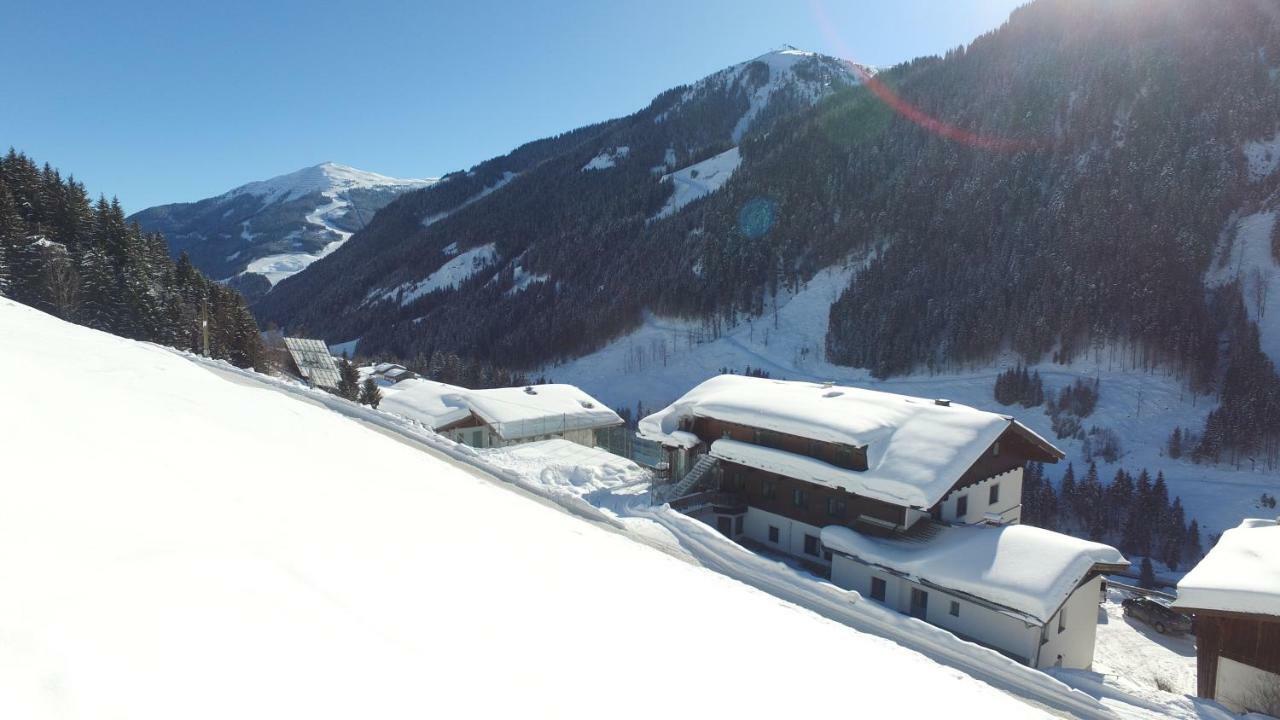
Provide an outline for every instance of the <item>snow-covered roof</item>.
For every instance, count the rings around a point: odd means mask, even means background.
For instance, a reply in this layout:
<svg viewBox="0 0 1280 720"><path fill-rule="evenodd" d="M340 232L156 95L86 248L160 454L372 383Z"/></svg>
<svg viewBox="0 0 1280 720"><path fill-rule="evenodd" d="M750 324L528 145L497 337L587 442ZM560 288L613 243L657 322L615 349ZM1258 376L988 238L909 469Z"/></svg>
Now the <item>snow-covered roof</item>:
<svg viewBox="0 0 1280 720"><path fill-rule="evenodd" d="M407 379L382 390L384 396L379 408L416 420L433 429L438 429L466 418L473 413L507 441L574 430L615 426L624 422L615 412L575 386L558 384L476 390L420 379Z"/></svg>
<svg viewBox="0 0 1280 720"><path fill-rule="evenodd" d="M1098 566L1127 566L1128 562L1115 548L1027 525L991 526L935 526L937 533L926 539L890 539L871 537L842 526L828 526L821 531L821 541L826 548L890 570L906 577L970 595L1028 616L1042 623L1047 622L1083 579Z"/></svg>
<svg viewBox="0 0 1280 720"><path fill-rule="evenodd" d="M611 409L575 386L564 384L549 384L510 388L499 388L469 391L468 401L472 410L504 439L511 440L580 429L609 427L623 424L622 419Z"/></svg>
<svg viewBox="0 0 1280 720"><path fill-rule="evenodd" d="M1215 546L1178 584L1176 607L1192 609L1269 615L1280 617L1280 520L1248 519L1236 528L1225 531Z"/></svg>
<svg viewBox="0 0 1280 720"><path fill-rule="evenodd" d="M383 398L378 408L419 422L431 429L440 428L467 418L472 414L467 399L468 389L443 383L419 379L410 379L382 389Z"/></svg>
<svg viewBox="0 0 1280 720"><path fill-rule="evenodd" d="M725 375L703 382L668 407L639 421L639 436L671 445L681 445L674 436L683 421L706 417L827 442L867 447L867 471L841 471L840 481L827 470L805 464L803 471L829 478L831 482L855 482L869 495L908 506L929 507L936 503L1003 433L1012 426L1051 456L1062 457L1058 449L1009 417L954 403L941 405L932 400L850 387ZM722 450L763 462L780 463L784 460L773 453L757 453L732 445L721 445Z"/></svg>

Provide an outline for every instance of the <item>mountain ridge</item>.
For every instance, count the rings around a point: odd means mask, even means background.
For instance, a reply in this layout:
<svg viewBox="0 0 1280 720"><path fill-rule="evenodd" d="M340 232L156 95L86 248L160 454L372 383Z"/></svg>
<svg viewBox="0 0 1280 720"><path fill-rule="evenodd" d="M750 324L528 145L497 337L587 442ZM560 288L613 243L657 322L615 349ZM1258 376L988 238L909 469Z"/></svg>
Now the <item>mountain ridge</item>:
<svg viewBox="0 0 1280 720"><path fill-rule="evenodd" d="M175 256L186 251L198 268L231 281L252 298L259 297L278 281L304 269L308 264L338 248L399 193L435 184L439 178L399 179L329 161L267 179L246 183L221 194L198 201L155 206L129 216L146 230L165 233Z"/></svg>

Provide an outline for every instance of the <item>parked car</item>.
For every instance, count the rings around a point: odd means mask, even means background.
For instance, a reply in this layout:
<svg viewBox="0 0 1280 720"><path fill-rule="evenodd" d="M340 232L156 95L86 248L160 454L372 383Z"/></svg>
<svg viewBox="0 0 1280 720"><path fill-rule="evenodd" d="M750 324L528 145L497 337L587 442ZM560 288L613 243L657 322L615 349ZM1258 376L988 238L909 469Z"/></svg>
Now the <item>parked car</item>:
<svg viewBox="0 0 1280 720"><path fill-rule="evenodd" d="M1123 600L1122 605L1124 614L1147 623L1160 634L1170 633L1183 634L1192 632L1193 628L1192 618L1169 607L1168 601L1150 597L1132 597Z"/></svg>

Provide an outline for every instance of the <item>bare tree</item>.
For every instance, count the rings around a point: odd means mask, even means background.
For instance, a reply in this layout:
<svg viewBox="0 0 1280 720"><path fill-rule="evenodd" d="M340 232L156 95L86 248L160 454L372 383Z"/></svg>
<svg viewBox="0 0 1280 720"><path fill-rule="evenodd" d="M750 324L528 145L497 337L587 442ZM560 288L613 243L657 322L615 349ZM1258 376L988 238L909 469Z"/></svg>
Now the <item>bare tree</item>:
<svg viewBox="0 0 1280 720"><path fill-rule="evenodd" d="M1261 268L1254 267L1252 271L1252 295L1259 320L1265 316L1266 303L1268 299L1270 278L1262 272Z"/></svg>
<svg viewBox="0 0 1280 720"><path fill-rule="evenodd" d="M58 250L46 249L47 258L42 271L42 278L47 294L48 300L56 315L65 319L73 318L79 306L80 284L78 272L65 250L59 248Z"/></svg>

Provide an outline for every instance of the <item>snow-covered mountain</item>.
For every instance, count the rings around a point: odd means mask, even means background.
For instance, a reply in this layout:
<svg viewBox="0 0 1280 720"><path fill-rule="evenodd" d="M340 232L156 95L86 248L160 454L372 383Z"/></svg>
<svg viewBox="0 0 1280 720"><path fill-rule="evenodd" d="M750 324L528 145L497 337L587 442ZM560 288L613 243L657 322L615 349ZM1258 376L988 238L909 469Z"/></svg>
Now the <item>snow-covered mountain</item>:
<svg viewBox="0 0 1280 720"><path fill-rule="evenodd" d="M632 536L619 523L589 522L444 455L434 433L417 439L347 417L325 405L344 401L218 364L72 325L0 297L0 392L15 411L1 413L0 551L0 716L8 718L553 717L653 717L677 708L686 716L829 716L847 712L850 696L871 715L895 713L909 696L913 713L926 717L1047 717L1042 707L1075 707L1103 716L1101 705L1028 668L847 594L827 600L831 613L857 611L877 619L870 625L932 644L931 656L837 622L657 549L658 536ZM697 683L667 682L659 692L639 691L657 668L672 668L706 654L708 632L716 634L715 661L699 665ZM747 692L720 692L759 672L764 657L772 680ZM956 669L959 664L993 675L988 684ZM369 422L381 417L374 411L343 405ZM840 691L796 693L803 685Z"/></svg>
<svg viewBox="0 0 1280 720"><path fill-rule="evenodd" d="M642 234L648 228L665 228L683 213L723 191L748 159L744 148L833 95L864 84L877 70L829 56L785 47L733 65L687 85L664 92L638 113L524 145L511 153L445 177L435 186L405 195L387 209L346 248L275 289L261 304L264 317L286 324L302 322L336 340L367 334L369 312L384 322L439 298L441 294L476 286L491 289L508 302L524 301L549 288L589 290L577 280L590 275L601 236Z"/></svg>
<svg viewBox="0 0 1280 720"><path fill-rule="evenodd" d="M436 179L397 179L331 162L327 162L266 180L248 183L216 197L195 202L164 205L143 210L130 217L146 230L164 232L174 255L186 251L198 268L220 279L250 272L264 277L271 285L307 267L312 262L335 250L355 232L365 226L375 213L401 193L433 185Z"/></svg>

